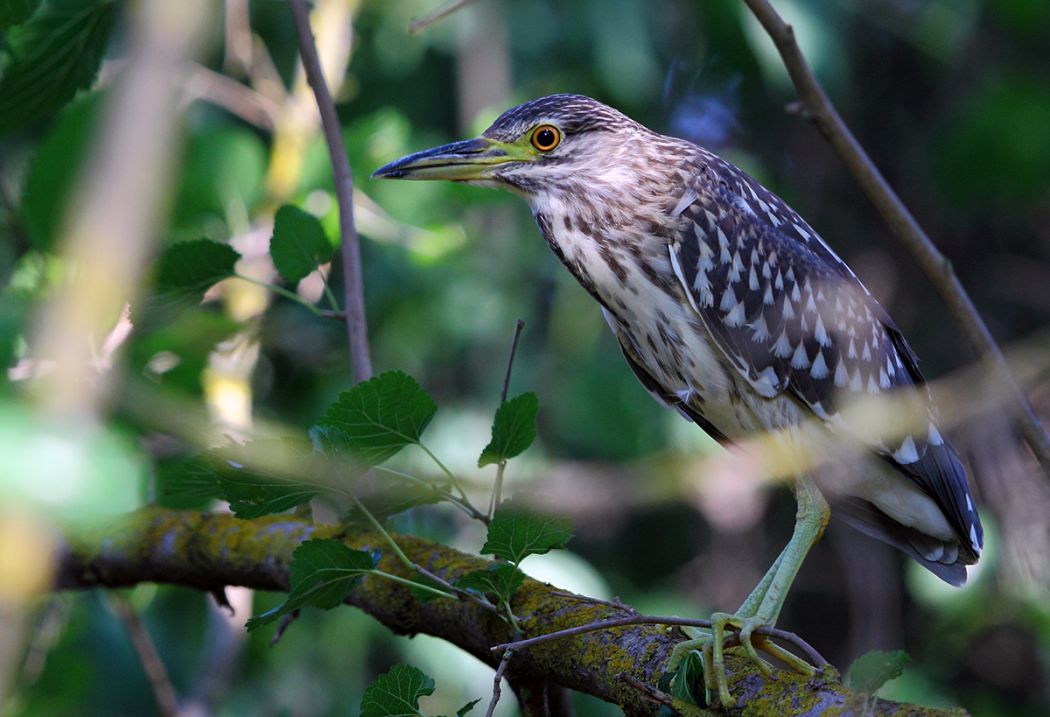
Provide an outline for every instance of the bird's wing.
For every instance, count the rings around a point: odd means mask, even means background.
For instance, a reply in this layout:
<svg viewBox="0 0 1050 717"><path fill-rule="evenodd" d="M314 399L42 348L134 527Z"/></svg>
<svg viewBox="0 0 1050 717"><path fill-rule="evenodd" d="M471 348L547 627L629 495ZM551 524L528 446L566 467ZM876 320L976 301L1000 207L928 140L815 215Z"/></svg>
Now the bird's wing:
<svg viewBox="0 0 1050 717"><path fill-rule="evenodd" d="M756 392L768 399L787 391L835 431L845 432L865 442L935 498L964 541L978 553L983 535L959 457L938 431L916 357L891 319L846 265L794 210L743 172L715 156L705 153L701 178L676 207L679 228L669 249L673 268L694 307L722 351ZM849 399L905 389L921 401L926 417L924 429L899 438L887 438L838 411Z"/></svg>

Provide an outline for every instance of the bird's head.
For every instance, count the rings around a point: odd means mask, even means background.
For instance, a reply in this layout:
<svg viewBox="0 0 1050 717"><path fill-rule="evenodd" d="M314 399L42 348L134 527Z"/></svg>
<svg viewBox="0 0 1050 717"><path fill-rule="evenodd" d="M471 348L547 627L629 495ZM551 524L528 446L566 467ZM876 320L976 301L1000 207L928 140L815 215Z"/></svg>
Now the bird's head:
<svg viewBox="0 0 1050 717"><path fill-rule="evenodd" d="M645 163L644 154L637 152L640 141L651 132L616 110L588 97L569 94L559 94L536 99L507 110L479 137L445 145L413 154L390 163L375 172L374 177L426 180L447 180L508 189L533 202L542 197L605 184L623 186L624 174Z"/></svg>

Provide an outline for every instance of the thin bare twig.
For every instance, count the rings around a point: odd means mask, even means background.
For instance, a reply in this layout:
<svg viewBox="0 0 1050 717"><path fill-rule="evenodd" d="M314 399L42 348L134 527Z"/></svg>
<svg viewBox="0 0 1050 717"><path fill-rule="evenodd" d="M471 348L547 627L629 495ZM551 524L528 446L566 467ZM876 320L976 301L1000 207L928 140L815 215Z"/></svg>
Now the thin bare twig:
<svg viewBox="0 0 1050 717"><path fill-rule="evenodd" d="M500 397L500 407L506 402L514 361L520 337L525 325L524 321L519 318L516 323ZM497 466L497 472L488 510L487 516L490 520L495 510L500 505L505 471L507 461L502 459Z"/></svg>
<svg viewBox="0 0 1050 717"><path fill-rule="evenodd" d="M153 641L138 615L125 596L115 593L110 593L110 604L114 612L125 626L135 651L150 683L159 712L165 717L178 717L178 700L173 686Z"/></svg>
<svg viewBox="0 0 1050 717"><path fill-rule="evenodd" d="M504 653L500 663L495 673L493 683L493 692L492 697L484 717L492 717L495 709L501 696L501 682L514 653L512 649L507 649Z"/></svg>
<svg viewBox="0 0 1050 717"><path fill-rule="evenodd" d="M711 628L710 620L681 618L672 616L659 616L633 615L625 617L594 622L565 629L530 638L491 646L491 651L510 650L519 651L530 646L553 640L571 637L590 632L620 627L648 624L688 627ZM820 667L828 664L827 660L805 640L791 632L771 627L763 627L755 630L753 634L777 638L798 648L815 666Z"/></svg>
<svg viewBox="0 0 1050 717"><path fill-rule="evenodd" d="M430 26L468 5L475 0L453 0L429 14L411 21L408 30L410 34L415 35L419 34Z"/></svg>
<svg viewBox="0 0 1050 717"><path fill-rule="evenodd" d="M340 125L333 100L324 77L312 32L305 0L290 0L290 6L297 34L300 52L307 80L316 98L335 179L335 189L339 210L346 318L353 380L356 384L372 377L372 370L364 302L360 246L353 215L353 180Z"/></svg>
<svg viewBox="0 0 1050 717"><path fill-rule="evenodd" d="M911 253L945 302L950 312L964 330L977 354L986 362L1006 393L1013 399L1015 419L1022 434L1046 475L1050 478L1050 437L1016 381L996 342L955 273L949 260L942 254L893 190L849 129L820 85L795 40L793 29L779 15L767 0L743 0L773 41L801 100L802 110L837 153L898 239Z"/></svg>
<svg viewBox="0 0 1050 717"><path fill-rule="evenodd" d="M642 693L650 699L673 709L676 705L673 697L653 686L645 683L632 675L625 673L621 673L618 678L632 688Z"/></svg>

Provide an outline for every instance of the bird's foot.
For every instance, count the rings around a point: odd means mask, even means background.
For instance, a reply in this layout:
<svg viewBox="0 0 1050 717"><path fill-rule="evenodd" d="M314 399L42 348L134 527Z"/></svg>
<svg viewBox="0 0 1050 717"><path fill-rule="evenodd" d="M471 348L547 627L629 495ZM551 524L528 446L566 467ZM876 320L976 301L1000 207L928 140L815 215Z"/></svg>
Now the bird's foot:
<svg viewBox="0 0 1050 717"><path fill-rule="evenodd" d="M676 680L689 679L688 671L680 669L691 654L697 655L701 664L707 704L711 703L712 692L717 694L717 700L723 709L736 705L730 691L724 658L726 653L739 653L753 662L757 669L767 677L772 677L771 663L759 653L765 654L795 671L808 676L816 673L816 668L775 643L767 635L755 633L762 627L773 627L770 622L759 617L715 612L710 618L711 628L682 628L690 639L677 644L672 653L668 670ZM680 694L686 691L675 689Z"/></svg>

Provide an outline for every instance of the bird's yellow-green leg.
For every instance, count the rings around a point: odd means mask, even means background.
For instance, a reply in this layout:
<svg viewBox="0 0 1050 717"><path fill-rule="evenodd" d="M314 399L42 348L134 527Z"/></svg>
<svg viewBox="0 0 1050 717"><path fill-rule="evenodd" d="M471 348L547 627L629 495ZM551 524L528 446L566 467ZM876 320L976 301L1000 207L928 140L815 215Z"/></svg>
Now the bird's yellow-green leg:
<svg viewBox="0 0 1050 717"><path fill-rule="evenodd" d="M711 628L703 631L691 630L686 632L692 639L677 644L671 656L670 668L672 672L690 651L698 650L702 656L705 684L709 690L717 692L719 701L724 708L734 703L728 687L724 663L726 631L735 631L742 650L764 674L769 674L769 666L758 654L759 649L803 674L812 674L814 668L761 636L753 636L754 630L775 625L789 590L808 552L823 534L830 516L828 504L813 482L807 478L800 478L796 484L796 497L798 504L795 527L791 539L761 581L734 614L716 613L711 617Z"/></svg>

